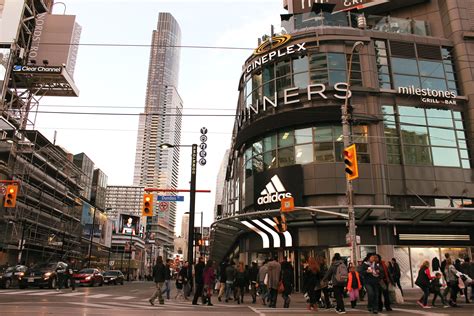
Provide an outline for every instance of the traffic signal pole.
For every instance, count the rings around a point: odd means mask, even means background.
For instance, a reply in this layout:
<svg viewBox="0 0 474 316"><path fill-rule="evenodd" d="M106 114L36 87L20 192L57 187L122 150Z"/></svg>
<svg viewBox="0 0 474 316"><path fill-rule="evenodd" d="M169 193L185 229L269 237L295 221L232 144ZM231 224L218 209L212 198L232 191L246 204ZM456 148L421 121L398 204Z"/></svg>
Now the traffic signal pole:
<svg viewBox="0 0 474 316"><path fill-rule="evenodd" d="M351 250L351 254L353 265L357 265L358 261L358 250L356 232L355 212L354 208L353 193L353 186L352 181L346 175L346 192L348 215L348 232L350 240ZM353 56L354 52L360 47L364 45L364 43L358 40L353 46L351 51L348 66L347 81L347 90L344 104L341 109L342 115L342 129L343 133L344 149L350 146L352 141L351 138L351 133L349 119L349 110L348 110L350 91L350 80L352 68L352 64Z"/></svg>
<svg viewBox="0 0 474 316"><path fill-rule="evenodd" d="M190 208L189 212L188 235L188 252L187 257L189 264L189 271L188 272L192 271L192 266L194 261L193 257L194 253L194 244L193 246L194 238L194 232L195 210L196 184L197 159L197 144L192 144L191 167L191 171L190 194Z"/></svg>

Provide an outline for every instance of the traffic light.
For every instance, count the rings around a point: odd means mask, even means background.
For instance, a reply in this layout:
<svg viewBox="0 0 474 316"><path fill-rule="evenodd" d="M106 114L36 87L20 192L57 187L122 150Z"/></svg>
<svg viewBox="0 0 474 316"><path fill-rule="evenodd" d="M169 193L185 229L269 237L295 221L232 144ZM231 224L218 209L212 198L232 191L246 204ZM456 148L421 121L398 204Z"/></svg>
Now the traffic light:
<svg viewBox="0 0 474 316"><path fill-rule="evenodd" d="M16 185L10 184L11 185L7 185L7 191L5 194L5 201L3 202L3 206L8 207L15 207L16 205L16 197L18 193L18 188Z"/></svg>
<svg viewBox="0 0 474 316"><path fill-rule="evenodd" d="M16 200L18 191L18 187L15 185L8 185L6 190L4 203L4 207L11 208L15 207L16 205Z"/></svg>
<svg viewBox="0 0 474 316"><path fill-rule="evenodd" d="M359 177L358 168L357 158L356 145L354 144L344 149L344 157L345 169L346 175L348 180L353 180L358 178Z"/></svg>
<svg viewBox="0 0 474 316"><path fill-rule="evenodd" d="M143 216L153 216L153 194L149 194L147 193L143 195L142 215Z"/></svg>
<svg viewBox="0 0 474 316"><path fill-rule="evenodd" d="M274 220L276 224L276 228L279 233L282 233L287 231L287 227L286 218L284 214L280 214L279 216L274 217Z"/></svg>

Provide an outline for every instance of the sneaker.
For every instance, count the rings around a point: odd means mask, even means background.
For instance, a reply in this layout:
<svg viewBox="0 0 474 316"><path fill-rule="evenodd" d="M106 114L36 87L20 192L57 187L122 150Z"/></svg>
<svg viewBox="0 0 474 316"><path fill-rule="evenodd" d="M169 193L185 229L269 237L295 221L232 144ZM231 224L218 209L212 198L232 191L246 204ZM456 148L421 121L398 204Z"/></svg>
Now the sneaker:
<svg viewBox="0 0 474 316"><path fill-rule="evenodd" d="M154 303L152 299L149 299L149 303L153 306L154 306Z"/></svg>
<svg viewBox="0 0 474 316"><path fill-rule="evenodd" d="M417 304L423 308L424 306L422 302L421 301L417 301Z"/></svg>
<svg viewBox="0 0 474 316"><path fill-rule="evenodd" d="M426 305L425 305L422 307L425 309L429 309L433 307Z"/></svg>
<svg viewBox="0 0 474 316"><path fill-rule="evenodd" d="M449 308L449 305L443 305L443 308Z"/></svg>
<svg viewBox="0 0 474 316"><path fill-rule="evenodd" d="M387 308L386 309L387 313L389 311L393 311L393 309L389 307Z"/></svg>
<svg viewBox="0 0 474 316"><path fill-rule="evenodd" d="M342 310L340 310L336 309L336 313L339 314L346 314L346 311Z"/></svg>

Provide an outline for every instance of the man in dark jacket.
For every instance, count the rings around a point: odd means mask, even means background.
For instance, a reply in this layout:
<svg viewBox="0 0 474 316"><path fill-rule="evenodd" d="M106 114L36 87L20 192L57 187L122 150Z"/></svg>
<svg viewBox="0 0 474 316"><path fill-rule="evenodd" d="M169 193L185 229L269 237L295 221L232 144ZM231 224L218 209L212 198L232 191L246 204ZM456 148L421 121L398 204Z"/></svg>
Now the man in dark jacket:
<svg viewBox="0 0 474 316"><path fill-rule="evenodd" d="M285 308L289 308L289 307L291 300L290 296L293 290L294 284L294 271L293 267L290 262L287 261L287 258L284 258L284 260L281 264L281 280L283 283L284 289L282 294L283 300L284 298L284 303L283 307Z"/></svg>
<svg viewBox="0 0 474 316"><path fill-rule="evenodd" d="M200 257L197 264L196 264L194 273L195 281L195 292L192 303L194 305L198 305L197 302L199 297L201 297L202 299L204 284L203 273L205 266L203 257Z"/></svg>
<svg viewBox="0 0 474 316"><path fill-rule="evenodd" d="M391 277L394 283L400 289L402 296L403 294L403 292L400 281L401 277L401 271L400 267L395 258L392 258L391 262L389 264L388 269ZM438 268L439 270L439 259L438 261ZM433 270L436 271L438 271L437 270Z"/></svg>
<svg viewBox="0 0 474 316"><path fill-rule="evenodd" d="M153 275L156 286L156 290L152 297L149 300L150 304L153 305L157 297L159 300L159 304L164 304L164 300L162 296L162 288L166 278L166 268L164 264L163 263L163 259L160 255L157 259L156 265L153 268Z"/></svg>
<svg viewBox="0 0 474 316"><path fill-rule="evenodd" d="M380 265L376 261L376 254L372 254L367 256L368 260L364 261L361 267L361 275L363 276L365 287L367 291L368 301L368 310L374 314L378 314L379 300L379 291L381 276L381 269Z"/></svg>
<svg viewBox="0 0 474 316"><path fill-rule="evenodd" d="M218 299L220 302L225 293L226 279L226 275L225 271L228 265L228 260L226 259L223 261L222 261L219 267L219 282L220 284L218 296Z"/></svg>
<svg viewBox="0 0 474 316"><path fill-rule="evenodd" d="M326 274L323 279L323 281L327 281L331 280L333 285L334 296L336 300L336 313L341 314L346 313L343 300L344 288L347 283L348 274L348 270L343 261L339 253L335 253L333 257L331 266Z"/></svg>
<svg viewBox="0 0 474 316"><path fill-rule="evenodd" d="M383 311L382 310L385 305L386 311L392 311L392 309L390 305L390 301L389 292L388 288L391 283L393 287L394 282L391 278L391 277L387 267L381 256L378 253L376 256L376 262L380 265L381 271L381 280L379 290L379 311Z"/></svg>

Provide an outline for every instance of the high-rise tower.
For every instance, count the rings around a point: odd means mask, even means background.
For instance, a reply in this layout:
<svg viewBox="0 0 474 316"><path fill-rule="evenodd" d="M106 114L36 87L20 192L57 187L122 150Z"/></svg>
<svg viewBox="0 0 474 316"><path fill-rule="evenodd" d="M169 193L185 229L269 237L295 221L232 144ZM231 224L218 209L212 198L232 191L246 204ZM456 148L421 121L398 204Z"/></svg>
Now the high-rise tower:
<svg viewBox="0 0 474 316"><path fill-rule="evenodd" d="M153 31L148 77L146 98L144 113L140 114L134 175L134 185L159 188L177 188L178 180L179 156L179 146L171 149L161 149L160 144L168 143L174 145L179 145L181 136L182 102L177 90L179 71L181 32L178 23L170 13L159 13L157 29ZM151 229L155 234L160 245L172 245L176 216L176 204L172 202L167 212L154 217L154 222L150 223Z"/></svg>

